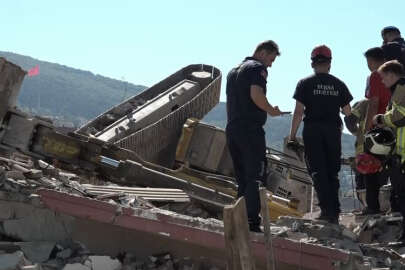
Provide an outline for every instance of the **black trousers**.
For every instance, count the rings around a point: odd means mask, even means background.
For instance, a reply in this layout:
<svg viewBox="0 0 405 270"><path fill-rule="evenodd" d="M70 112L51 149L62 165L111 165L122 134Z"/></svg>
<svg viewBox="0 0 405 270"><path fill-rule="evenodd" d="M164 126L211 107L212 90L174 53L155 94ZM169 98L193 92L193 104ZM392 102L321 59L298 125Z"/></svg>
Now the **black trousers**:
<svg viewBox="0 0 405 270"><path fill-rule="evenodd" d="M339 182L338 175L341 165L341 129L337 125L322 123L315 123L305 122L303 132L303 136L305 148L305 154L308 171L312 178L317 195L322 215L334 218L338 218L340 211L340 206L338 194L339 190Z"/></svg>
<svg viewBox="0 0 405 270"><path fill-rule="evenodd" d="M388 174L386 171L382 171L374 174L368 174L364 176L365 185L366 189L366 197L367 207L371 210L376 212L380 212L379 193L380 189L383 185L387 183L388 178Z"/></svg>
<svg viewBox="0 0 405 270"><path fill-rule="evenodd" d="M399 156L394 156L392 161L391 164L390 175L390 179L392 186L393 201L398 209L402 216L403 217L405 218L405 174L403 171L401 161L401 157ZM403 226L405 227L405 222L403 222Z"/></svg>
<svg viewBox="0 0 405 270"><path fill-rule="evenodd" d="M266 144L265 143L265 133L262 127L258 126L259 127L247 128L231 128L227 127L226 131L228 147L233 161L235 176L238 186L238 198L244 195L246 203L249 226L259 226L261 221L259 214L261 209L260 204L259 189L259 185L264 182L267 163L265 161Z"/></svg>

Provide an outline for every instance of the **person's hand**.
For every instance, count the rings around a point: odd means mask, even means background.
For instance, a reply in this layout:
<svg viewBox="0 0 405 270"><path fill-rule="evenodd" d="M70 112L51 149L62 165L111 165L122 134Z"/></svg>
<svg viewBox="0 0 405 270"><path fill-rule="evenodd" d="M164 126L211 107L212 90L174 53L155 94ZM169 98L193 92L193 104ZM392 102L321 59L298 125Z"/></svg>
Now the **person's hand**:
<svg viewBox="0 0 405 270"><path fill-rule="evenodd" d="M374 116L372 122L375 126L382 127L384 126L384 124L382 120L383 118L383 114L378 114Z"/></svg>
<svg viewBox="0 0 405 270"><path fill-rule="evenodd" d="M280 116L282 113L279 108L278 106L274 106L273 109L272 113L269 114L274 117L276 116Z"/></svg>

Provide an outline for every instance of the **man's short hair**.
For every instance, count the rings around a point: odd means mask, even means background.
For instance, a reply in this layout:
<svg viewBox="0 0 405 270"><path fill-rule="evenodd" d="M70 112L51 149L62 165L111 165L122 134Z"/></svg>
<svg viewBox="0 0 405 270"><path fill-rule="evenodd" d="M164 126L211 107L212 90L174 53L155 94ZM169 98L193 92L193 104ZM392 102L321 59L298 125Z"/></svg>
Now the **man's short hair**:
<svg viewBox="0 0 405 270"><path fill-rule="evenodd" d="M367 50L364 54L365 57L367 58L371 58L378 61L384 61L385 57L384 56L384 52L382 48L380 47L375 47Z"/></svg>
<svg viewBox="0 0 405 270"><path fill-rule="evenodd" d="M261 52L259 51L264 50L268 53L276 53L276 55L280 55L279 48L277 44L272 40L268 40L258 44L258 46L256 48L254 53Z"/></svg>
<svg viewBox="0 0 405 270"><path fill-rule="evenodd" d="M384 35L388 33L392 33L401 34L399 29L397 27L393 26L386 26L388 27L384 27L381 32L382 37L384 37Z"/></svg>
<svg viewBox="0 0 405 270"><path fill-rule="evenodd" d="M396 60L392 60L387 62L386 62L382 65L379 67L378 71L381 72L388 73L392 73L399 76L404 76L405 74L404 68L402 64L398 61Z"/></svg>

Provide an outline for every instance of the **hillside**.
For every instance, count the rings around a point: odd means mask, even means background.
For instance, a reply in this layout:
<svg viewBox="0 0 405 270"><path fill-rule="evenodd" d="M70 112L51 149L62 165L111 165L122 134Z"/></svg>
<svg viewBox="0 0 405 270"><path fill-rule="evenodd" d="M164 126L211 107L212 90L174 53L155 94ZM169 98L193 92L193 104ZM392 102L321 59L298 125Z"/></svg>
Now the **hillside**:
<svg viewBox="0 0 405 270"><path fill-rule="evenodd" d="M39 64L40 72L38 76L30 77L26 76L23 83L18 100L18 106L24 110L28 111L35 114L51 116L60 118L77 126L86 122L90 119L105 111L112 106L133 95L144 89L144 86L136 85L122 81L108 78L100 75L96 75L90 72L72 68L63 65L42 61L29 57L7 52L0 52L1 56L14 63L20 65L23 69L28 70Z"/></svg>
<svg viewBox="0 0 405 270"><path fill-rule="evenodd" d="M278 117L269 117L265 126L266 134L266 140L268 145L276 148L281 150L283 143L283 138L289 134L290 130L291 119L291 115L286 116ZM205 116L204 121L215 125L224 128L226 124L226 103L221 102L210 112ZM344 133L342 137L342 150L345 156L353 155L354 149L354 136ZM301 126L302 129L302 123Z"/></svg>

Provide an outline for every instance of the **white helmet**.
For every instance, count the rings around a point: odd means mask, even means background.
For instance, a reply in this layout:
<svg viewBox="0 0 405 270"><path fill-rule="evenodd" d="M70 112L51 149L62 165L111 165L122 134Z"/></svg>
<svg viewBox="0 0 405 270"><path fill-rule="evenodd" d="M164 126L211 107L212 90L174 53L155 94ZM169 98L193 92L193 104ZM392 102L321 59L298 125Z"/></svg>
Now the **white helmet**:
<svg viewBox="0 0 405 270"><path fill-rule="evenodd" d="M395 145L396 141L395 137L391 129L387 128L374 128L365 134L365 138L364 147L366 151L372 154L377 155L381 155L385 156L391 153Z"/></svg>

